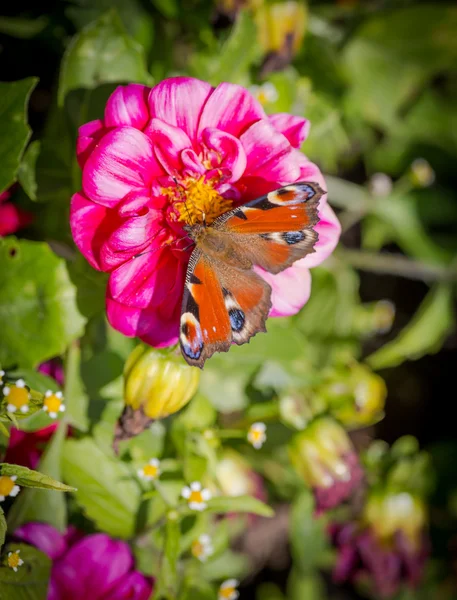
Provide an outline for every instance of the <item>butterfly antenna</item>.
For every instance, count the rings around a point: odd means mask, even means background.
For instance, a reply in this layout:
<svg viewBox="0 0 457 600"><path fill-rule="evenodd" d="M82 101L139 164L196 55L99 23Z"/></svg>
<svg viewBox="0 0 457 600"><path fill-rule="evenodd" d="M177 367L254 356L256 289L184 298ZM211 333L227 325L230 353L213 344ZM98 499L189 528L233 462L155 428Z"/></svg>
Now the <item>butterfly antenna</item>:
<svg viewBox="0 0 457 600"><path fill-rule="evenodd" d="M183 203L184 203L185 209L187 213L189 224L191 221L191 217L190 212L188 206L186 202L186 198L182 190L183 186L178 182L177 178L173 176L172 178L177 188L179 194Z"/></svg>

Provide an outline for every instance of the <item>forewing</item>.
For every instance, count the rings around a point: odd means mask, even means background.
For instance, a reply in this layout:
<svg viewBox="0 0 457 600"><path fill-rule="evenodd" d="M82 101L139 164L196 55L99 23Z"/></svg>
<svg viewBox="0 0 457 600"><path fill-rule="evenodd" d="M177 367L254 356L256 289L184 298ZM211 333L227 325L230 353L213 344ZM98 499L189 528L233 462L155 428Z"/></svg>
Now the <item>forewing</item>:
<svg viewBox="0 0 457 600"><path fill-rule="evenodd" d="M246 259L272 273L277 273L292 265L295 261L304 257L314 251L314 247L318 239L318 235L313 228L318 223L318 203L324 192L317 183L299 182L279 189L226 213L214 221L212 226L223 234L230 235L232 244Z"/></svg>

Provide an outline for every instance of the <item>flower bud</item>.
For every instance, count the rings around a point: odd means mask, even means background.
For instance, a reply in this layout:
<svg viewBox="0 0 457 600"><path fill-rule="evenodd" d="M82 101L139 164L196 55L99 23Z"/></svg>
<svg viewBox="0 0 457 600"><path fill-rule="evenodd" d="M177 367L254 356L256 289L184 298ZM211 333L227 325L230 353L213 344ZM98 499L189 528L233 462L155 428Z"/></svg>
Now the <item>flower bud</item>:
<svg viewBox="0 0 457 600"><path fill-rule="evenodd" d="M428 161L422 158L418 158L411 163L410 174L410 178L414 186L419 188L423 188L431 186L435 180L435 173L433 169Z"/></svg>
<svg viewBox="0 0 457 600"><path fill-rule="evenodd" d="M365 337L377 334L383 334L387 332L391 329L395 316L395 306L390 300L381 300L376 302L368 303L359 306L355 312L353 325L354 333Z"/></svg>
<svg viewBox="0 0 457 600"><path fill-rule="evenodd" d="M298 433L293 439L289 447L290 459L297 472L312 490L315 496L317 513L333 508L349 497L355 488L361 481L363 477L363 472L354 448L344 429L332 418L325 416L316 418L303 432Z"/></svg>
<svg viewBox="0 0 457 600"><path fill-rule="evenodd" d="M267 4L256 12L256 20L258 27L259 42L266 55L261 71L263 76L271 72L280 70L288 65L301 47L307 27L308 13L307 8L304 2L288 1Z"/></svg>
<svg viewBox="0 0 457 600"><path fill-rule="evenodd" d="M178 411L188 403L197 390L200 377L199 369L189 366L180 356L174 354L168 350L161 350L140 344L132 352L128 358L124 368L124 401L126 406L122 415L118 422L115 437L114 447L117 448L119 441L128 439L142 432L155 419L162 419Z"/></svg>
<svg viewBox="0 0 457 600"><path fill-rule="evenodd" d="M345 370L338 370L331 374L326 383L319 389L319 393L326 401L332 415L336 418L346 427L352 428L369 426L379 421L382 417L387 393L387 389L384 380L365 366L359 363L355 363Z"/></svg>

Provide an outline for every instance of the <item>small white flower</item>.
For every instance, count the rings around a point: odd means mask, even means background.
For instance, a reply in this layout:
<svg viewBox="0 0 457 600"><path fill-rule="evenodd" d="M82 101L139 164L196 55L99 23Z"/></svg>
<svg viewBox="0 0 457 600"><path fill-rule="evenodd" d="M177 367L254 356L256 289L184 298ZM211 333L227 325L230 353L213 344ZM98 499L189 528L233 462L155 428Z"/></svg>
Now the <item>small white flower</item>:
<svg viewBox="0 0 457 600"><path fill-rule="evenodd" d="M189 486L185 486L182 491L181 495L188 501L188 505L191 510L201 511L205 509L207 505L206 502L210 500L212 496L210 490L203 488L200 482L193 482Z"/></svg>
<svg viewBox="0 0 457 600"><path fill-rule="evenodd" d="M0 370L0 383L3 379L4 374L5 376L5 372L4 370Z"/></svg>
<svg viewBox="0 0 457 600"><path fill-rule="evenodd" d="M54 392L48 389L45 394L45 399L43 405L43 410L48 413L50 417L54 419L57 418L59 412L64 412L66 409L65 405L63 402L63 395L61 391Z"/></svg>
<svg viewBox="0 0 457 600"><path fill-rule="evenodd" d="M24 561L19 557L20 551L21 550L16 550L16 551L8 553L7 560L8 566L13 569L13 571L17 572L18 568L24 564Z"/></svg>
<svg viewBox="0 0 457 600"><path fill-rule="evenodd" d="M235 579L230 579L223 582L220 586L218 596L218 600L237 600L239 597L239 593L237 589L238 585L239 585L239 581Z"/></svg>
<svg viewBox="0 0 457 600"><path fill-rule="evenodd" d="M278 100L279 96L278 90L272 82L266 82L260 85L252 85L249 89L252 95L263 105L276 102Z"/></svg>
<svg viewBox="0 0 457 600"><path fill-rule="evenodd" d="M143 479L151 481L158 478L160 474L160 461L156 458L152 458L146 465L137 471L138 476Z"/></svg>
<svg viewBox="0 0 457 600"><path fill-rule="evenodd" d="M371 176L369 183L369 188L373 196L380 197L384 197L389 195L392 191L393 187L393 183L391 178L387 174L383 173L376 173Z"/></svg>
<svg viewBox="0 0 457 600"><path fill-rule="evenodd" d="M263 445L267 439L266 432L266 427L265 423L261 422L257 422L252 424L248 432L247 437L248 440L255 449L260 449Z"/></svg>
<svg viewBox="0 0 457 600"><path fill-rule="evenodd" d="M15 475L10 476L0 475L0 502L4 501L6 497L16 497L20 490L20 486L13 484L17 480L17 476Z"/></svg>
<svg viewBox="0 0 457 600"><path fill-rule="evenodd" d="M192 542L191 549L192 555L200 561L205 562L214 552L214 550L210 536L207 534L201 534L197 539Z"/></svg>

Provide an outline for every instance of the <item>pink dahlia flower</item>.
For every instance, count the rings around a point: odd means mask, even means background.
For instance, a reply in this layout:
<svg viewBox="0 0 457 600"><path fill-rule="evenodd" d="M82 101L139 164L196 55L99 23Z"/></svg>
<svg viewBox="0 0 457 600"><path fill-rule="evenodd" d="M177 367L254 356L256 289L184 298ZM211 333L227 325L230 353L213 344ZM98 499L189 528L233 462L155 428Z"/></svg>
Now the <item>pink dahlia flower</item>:
<svg viewBox="0 0 457 600"><path fill-rule="evenodd" d="M71 204L71 229L76 244L93 267L110 274L107 292L107 314L112 325L127 336L138 336L148 344L159 347L176 343L178 336L180 312L186 268L191 250L182 226L200 221L203 212L208 223L224 212L283 185L302 180L317 182L326 189L321 172L298 149L309 129L306 119L286 114L266 115L262 107L245 88L225 82L214 88L207 83L193 78L179 77L167 79L151 89L137 84L118 87L108 99L103 120L92 121L80 127L76 153L82 170L82 190L73 196ZM278 316L295 314L306 302L310 293L310 268L322 262L334 249L340 233L340 226L324 195L320 204L320 221L316 227L319 237L315 252L278 275L262 274L273 289L271 315Z"/></svg>
<svg viewBox="0 0 457 600"><path fill-rule="evenodd" d="M17 530L14 535L18 539L36 547L47 555L53 562L47 600L148 600L152 592L152 581L134 569L134 560L129 546L124 542L115 540L104 534L96 534L83 536L70 527L66 534L62 534L49 525L41 523L28 523Z"/></svg>
<svg viewBox="0 0 457 600"><path fill-rule="evenodd" d="M31 214L16 206L12 202L8 201L11 195L10 189L0 194L0 237L12 234L31 223L33 218Z"/></svg>

